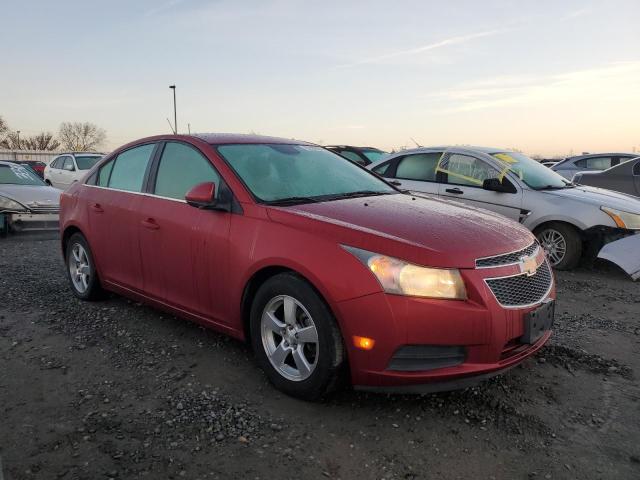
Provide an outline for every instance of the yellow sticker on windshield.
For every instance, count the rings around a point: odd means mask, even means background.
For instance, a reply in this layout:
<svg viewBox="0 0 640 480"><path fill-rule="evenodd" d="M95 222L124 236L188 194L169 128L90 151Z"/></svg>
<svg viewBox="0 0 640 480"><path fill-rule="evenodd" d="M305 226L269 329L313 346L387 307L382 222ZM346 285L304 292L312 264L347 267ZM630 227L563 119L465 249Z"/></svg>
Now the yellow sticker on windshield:
<svg viewBox="0 0 640 480"><path fill-rule="evenodd" d="M518 161L512 157L507 153L498 153L493 155L496 158L506 163L512 164L513 163L517 163Z"/></svg>

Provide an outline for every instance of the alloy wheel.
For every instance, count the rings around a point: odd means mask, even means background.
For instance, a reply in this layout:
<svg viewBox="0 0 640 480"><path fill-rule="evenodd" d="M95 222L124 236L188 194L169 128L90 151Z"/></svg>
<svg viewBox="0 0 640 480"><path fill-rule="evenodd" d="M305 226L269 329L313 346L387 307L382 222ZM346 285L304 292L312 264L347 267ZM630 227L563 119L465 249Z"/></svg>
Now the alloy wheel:
<svg viewBox="0 0 640 480"><path fill-rule="evenodd" d="M319 351L318 332L311 316L302 303L289 295L280 295L271 299L264 308L261 318L261 329L262 343L266 354L271 364L280 375L291 381L302 381L310 377L317 365Z"/></svg>
<svg viewBox="0 0 640 480"><path fill-rule="evenodd" d="M75 243L72 248L68 260L68 265L71 279L75 289L81 294L87 291L89 287L91 267L88 255L84 247L79 243Z"/></svg>
<svg viewBox="0 0 640 480"><path fill-rule="evenodd" d="M552 266L558 265L564 258L566 254L566 241L563 235L558 231L554 229L546 229L539 233L538 238L548 257Z"/></svg>

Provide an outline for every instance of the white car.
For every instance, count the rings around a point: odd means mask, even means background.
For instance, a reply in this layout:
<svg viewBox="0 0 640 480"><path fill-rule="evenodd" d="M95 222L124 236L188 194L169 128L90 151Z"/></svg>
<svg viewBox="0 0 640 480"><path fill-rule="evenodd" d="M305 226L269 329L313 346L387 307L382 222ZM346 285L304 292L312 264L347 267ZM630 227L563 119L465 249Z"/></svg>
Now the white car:
<svg viewBox="0 0 640 480"><path fill-rule="evenodd" d="M496 212L521 223L532 230L547 253L551 264L557 269L569 269L577 266L584 249L596 253L606 243L640 232L640 199L630 195L593 187L575 185L548 168L520 153L493 148L471 147L435 147L401 151L366 167L388 179L390 183L408 191L434 195Z"/></svg>
<svg viewBox="0 0 640 480"><path fill-rule="evenodd" d="M44 178L46 183L54 187L65 190L75 182L80 181L99 159L104 155L100 153L64 153L53 159L44 169Z"/></svg>

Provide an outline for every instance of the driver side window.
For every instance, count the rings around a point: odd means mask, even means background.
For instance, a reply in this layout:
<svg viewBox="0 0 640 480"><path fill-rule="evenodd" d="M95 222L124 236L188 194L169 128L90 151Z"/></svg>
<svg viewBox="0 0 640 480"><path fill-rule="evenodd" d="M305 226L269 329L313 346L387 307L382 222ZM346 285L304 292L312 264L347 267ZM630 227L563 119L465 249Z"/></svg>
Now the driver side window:
<svg viewBox="0 0 640 480"><path fill-rule="evenodd" d="M440 162L438 170L446 174L446 183L465 186L482 187L484 180L492 178L498 178L499 174L498 170L483 161L471 156L459 154L452 154Z"/></svg>

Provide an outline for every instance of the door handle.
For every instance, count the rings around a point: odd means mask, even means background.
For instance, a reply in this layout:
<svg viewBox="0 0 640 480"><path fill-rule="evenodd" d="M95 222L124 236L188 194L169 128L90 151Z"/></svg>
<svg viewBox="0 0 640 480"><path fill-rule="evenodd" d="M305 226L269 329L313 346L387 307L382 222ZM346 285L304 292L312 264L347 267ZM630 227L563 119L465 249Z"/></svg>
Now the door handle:
<svg viewBox="0 0 640 480"><path fill-rule="evenodd" d="M401 186L402 184L401 182L397 181L391 181L387 182L390 183L392 185L397 186Z"/></svg>
<svg viewBox="0 0 640 480"><path fill-rule="evenodd" d="M101 206L101 205L97 203L90 205L91 210L92 210L98 213L103 213L104 211Z"/></svg>
<svg viewBox="0 0 640 480"><path fill-rule="evenodd" d="M160 227L155 221L153 218L149 218L141 222L144 227L151 230L156 230L160 228Z"/></svg>
<svg viewBox="0 0 640 480"><path fill-rule="evenodd" d="M464 194L464 192L458 188L454 188L452 189L446 189L445 192L453 194L458 194L456 195Z"/></svg>

